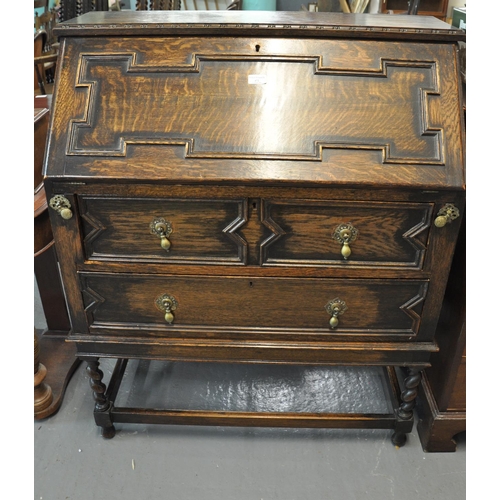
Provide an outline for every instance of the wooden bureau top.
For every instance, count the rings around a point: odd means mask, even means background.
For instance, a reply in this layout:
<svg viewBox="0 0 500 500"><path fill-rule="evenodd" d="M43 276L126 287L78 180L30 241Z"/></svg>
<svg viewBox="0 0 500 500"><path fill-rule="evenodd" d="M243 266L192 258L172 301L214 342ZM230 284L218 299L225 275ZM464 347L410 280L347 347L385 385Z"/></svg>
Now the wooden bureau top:
<svg viewBox="0 0 500 500"><path fill-rule="evenodd" d="M194 35L255 36L377 38L396 40L463 41L466 35L464 31L430 16L353 14L331 13L244 11L154 11L150 12L139 11L89 12L77 18L59 24L53 32L60 36L144 35Z"/></svg>

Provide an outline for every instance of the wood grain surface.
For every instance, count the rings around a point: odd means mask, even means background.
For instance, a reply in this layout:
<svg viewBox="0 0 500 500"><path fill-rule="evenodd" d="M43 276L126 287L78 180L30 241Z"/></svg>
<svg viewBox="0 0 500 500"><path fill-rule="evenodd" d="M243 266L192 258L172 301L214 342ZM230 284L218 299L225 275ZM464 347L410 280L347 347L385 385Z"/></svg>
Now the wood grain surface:
<svg viewBox="0 0 500 500"><path fill-rule="evenodd" d="M63 42L64 64L59 75L60 92L56 92L55 106L58 111L51 125L48 173L90 177L129 178L191 182L324 183L439 187L463 185L463 162L461 142L459 91L453 76L457 70L454 48L451 44L428 44L354 40L287 40L286 44L274 39L234 38L138 37L99 38L69 38ZM266 84L249 83L251 75L265 78Z"/></svg>

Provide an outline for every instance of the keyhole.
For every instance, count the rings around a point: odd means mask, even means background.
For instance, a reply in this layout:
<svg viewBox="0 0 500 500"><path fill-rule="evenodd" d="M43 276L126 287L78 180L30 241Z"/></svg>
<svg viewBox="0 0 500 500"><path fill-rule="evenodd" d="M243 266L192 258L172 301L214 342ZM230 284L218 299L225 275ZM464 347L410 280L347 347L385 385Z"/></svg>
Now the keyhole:
<svg viewBox="0 0 500 500"><path fill-rule="evenodd" d="M250 281L249 284L250 287L253 287L253 282Z"/></svg>
<svg viewBox="0 0 500 500"><path fill-rule="evenodd" d="M259 52L260 50L260 45L256 45L255 48L256 52Z"/></svg>
<svg viewBox="0 0 500 500"><path fill-rule="evenodd" d="M252 205L253 210L256 210L257 208L257 203L255 202L253 202Z"/></svg>

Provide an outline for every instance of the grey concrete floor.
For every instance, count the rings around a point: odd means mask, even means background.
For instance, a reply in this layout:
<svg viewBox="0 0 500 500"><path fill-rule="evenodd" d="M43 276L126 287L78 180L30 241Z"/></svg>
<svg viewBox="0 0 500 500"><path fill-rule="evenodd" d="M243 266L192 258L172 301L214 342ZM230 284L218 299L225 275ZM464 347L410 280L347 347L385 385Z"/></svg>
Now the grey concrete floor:
<svg viewBox="0 0 500 500"><path fill-rule="evenodd" d="M83 363L69 383L62 406L56 414L44 420L34 421L34 500L136 499L213 500L352 500L366 499L375 500L461 500L466 498L466 458L465 435L459 436L456 453L424 453L415 427L405 446L397 449L391 443L389 430L286 429L116 424L117 432L113 439L103 440L93 420L93 400ZM132 361L129 365L120 392L121 404L142 403L155 406L163 395L174 405L203 407L209 395L214 404L222 408L235 409L252 406L265 409L269 401L274 401L277 406L300 410L301 405L311 403L311 388L316 391L315 399L327 406L348 411L350 390L345 387L333 397L323 368L295 371L291 368L267 367L227 366L211 369L204 365ZM384 412L384 390L376 374L334 370L333 375L341 384L354 378L362 389L363 403L369 410ZM35 286L35 327L43 328L44 320ZM102 360L105 382L111 374L113 360ZM352 410L356 411L360 402L358 397Z"/></svg>

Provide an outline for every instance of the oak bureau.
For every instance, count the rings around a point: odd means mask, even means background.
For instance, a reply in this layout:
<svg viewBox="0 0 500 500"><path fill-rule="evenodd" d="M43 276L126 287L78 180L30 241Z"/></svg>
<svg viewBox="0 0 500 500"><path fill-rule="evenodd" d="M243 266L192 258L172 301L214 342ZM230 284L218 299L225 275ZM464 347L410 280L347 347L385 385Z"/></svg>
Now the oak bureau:
<svg viewBox="0 0 500 500"><path fill-rule="evenodd" d="M78 357L85 360L95 401L94 417L105 438L115 435L114 424L131 422L304 427L357 427L393 429L392 443L402 445L413 426L413 410L422 372L438 348L434 336L465 203L463 125L457 47L465 33L435 19L422 16L363 15L243 11L167 12L92 12L59 25L60 53L45 164L45 185L72 327L68 340L76 344ZM154 360L384 367L390 387L398 392L392 414L364 414L197 411L115 407L119 385L129 359ZM100 358L117 359L110 381L103 380ZM406 371L399 391L396 366Z"/></svg>

